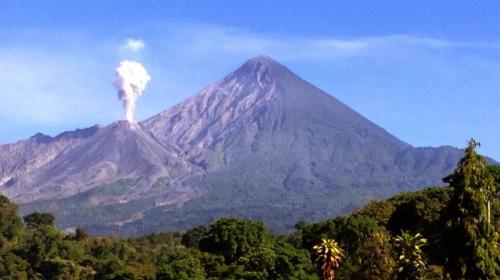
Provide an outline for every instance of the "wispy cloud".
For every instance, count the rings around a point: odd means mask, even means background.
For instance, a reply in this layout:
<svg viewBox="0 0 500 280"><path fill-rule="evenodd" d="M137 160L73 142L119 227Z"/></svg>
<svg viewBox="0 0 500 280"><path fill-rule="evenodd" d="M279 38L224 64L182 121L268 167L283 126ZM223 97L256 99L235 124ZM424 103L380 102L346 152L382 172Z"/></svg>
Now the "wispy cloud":
<svg viewBox="0 0 500 280"><path fill-rule="evenodd" d="M128 40L127 38L125 45L124 43L124 47L128 49L136 52L141 50L145 47L145 43L143 40L139 39L137 39L129 38Z"/></svg>
<svg viewBox="0 0 500 280"><path fill-rule="evenodd" d="M193 55L205 55L209 53L223 53L231 55L252 55L263 53L285 60L318 59L328 59L373 56L390 53L390 51L415 50L420 51L424 50L445 51L456 49L485 49L500 50L500 42L459 42L430 37L402 34L364 37L348 38L323 37L318 38L291 36L283 36L272 34L258 34L243 29L223 27L210 25L181 25L172 29L167 40L171 48L183 53Z"/></svg>

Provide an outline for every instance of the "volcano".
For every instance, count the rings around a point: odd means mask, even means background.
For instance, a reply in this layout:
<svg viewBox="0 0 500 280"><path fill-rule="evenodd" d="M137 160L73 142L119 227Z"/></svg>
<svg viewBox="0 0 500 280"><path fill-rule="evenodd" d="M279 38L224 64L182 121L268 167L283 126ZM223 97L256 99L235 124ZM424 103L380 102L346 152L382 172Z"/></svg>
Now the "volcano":
<svg viewBox="0 0 500 280"><path fill-rule="evenodd" d="M154 231L183 229L198 224L208 223L219 216L233 216L261 220L277 231L290 230L298 220L316 220L348 212L373 199L382 198L401 192L441 184L441 179L453 170L463 151L452 147L414 147L400 140L333 97L300 78L286 67L267 56L259 56L249 60L235 71L183 102L138 124L119 122L106 127L96 127L64 133L55 137L38 134L27 140L0 147L0 190L15 201L23 203L23 211L41 210L54 212L61 227L83 226L96 233L141 234Z"/></svg>

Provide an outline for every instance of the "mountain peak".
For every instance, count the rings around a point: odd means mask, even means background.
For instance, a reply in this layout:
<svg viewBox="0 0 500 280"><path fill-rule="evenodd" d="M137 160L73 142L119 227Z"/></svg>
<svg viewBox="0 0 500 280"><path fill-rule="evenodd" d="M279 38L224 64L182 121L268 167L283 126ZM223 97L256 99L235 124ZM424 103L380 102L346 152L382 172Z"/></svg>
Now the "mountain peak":
<svg viewBox="0 0 500 280"><path fill-rule="evenodd" d="M282 72L286 70L290 71L284 66L272 58L266 55L260 55L255 57L248 60L233 73L239 76L248 76L248 75L260 77L276 76L277 74Z"/></svg>
<svg viewBox="0 0 500 280"><path fill-rule="evenodd" d="M231 87L236 86L235 91L241 91L236 89L246 85L250 88L254 86L262 90L268 91L272 89L275 85L280 83L280 81L286 80L295 75L287 68L272 58L266 55L259 55L248 60L232 73L225 77L222 81ZM245 90L249 93L253 90Z"/></svg>
<svg viewBox="0 0 500 280"><path fill-rule="evenodd" d="M254 65L261 66L259 65L270 66L282 66L281 64L269 56L267 55L262 54L257 56L256 56L248 60L244 65L248 64L249 65Z"/></svg>

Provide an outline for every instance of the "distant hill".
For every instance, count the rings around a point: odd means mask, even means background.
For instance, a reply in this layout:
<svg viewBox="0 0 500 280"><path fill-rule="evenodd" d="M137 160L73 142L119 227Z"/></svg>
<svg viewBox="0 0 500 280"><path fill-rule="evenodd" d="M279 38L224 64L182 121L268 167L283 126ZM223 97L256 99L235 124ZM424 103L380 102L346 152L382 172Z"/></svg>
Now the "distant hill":
<svg viewBox="0 0 500 280"><path fill-rule="evenodd" d="M316 220L351 211L370 199L387 197L396 193L441 184L441 178L453 170L463 151L452 147L416 148L400 140L334 98L300 78L284 66L266 56L259 56L248 61L234 72L204 89L197 95L141 123L118 122L106 127L96 127L64 133L55 137L38 134L27 140L0 147L0 190L16 202L24 203L23 211L44 210L55 213L62 227L84 226L95 233L117 232L124 234L141 234L152 231L182 229L198 224L211 222L214 218L228 215L263 220L274 230L289 230L299 220Z"/></svg>

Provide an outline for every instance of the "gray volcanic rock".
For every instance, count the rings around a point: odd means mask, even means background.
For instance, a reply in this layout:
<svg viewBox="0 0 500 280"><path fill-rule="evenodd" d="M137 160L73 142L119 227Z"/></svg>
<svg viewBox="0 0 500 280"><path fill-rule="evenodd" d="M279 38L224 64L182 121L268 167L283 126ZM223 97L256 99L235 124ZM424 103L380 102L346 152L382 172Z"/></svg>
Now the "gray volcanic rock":
<svg viewBox="0 0 500 280"><path fill-rule="evenodd" d="M171 226L180 227L192 221L181 218L188 214L202 223L221 215L234 215L264 220L275 229L290 229L298 219L317 219L343 213L361 205L369 199L386 197L395 193L433 185L442 185L441 179L452 170L463 152L453 148L415 148L401 141L331 96L303 80L285 67L268 57L260 56L250 60L228 76L204 89L196 96L144 122L144 126L163 142L174 143L182 149L189 160L207 171L200 184L205 190L204 195L189 202L189 208L170 210L168 222L158 224L158 228ZM160 212L154 212L144 217L151 220L162 221ZM174 224L176 214L182 223Z"/></svg>
<svg viewBox="0 0 500 280"><path fill-rule="evenodd" d="M56 137L37 135L25 141L0 147L0 190L18 202L25 202L24 211L47 210L55 212L59 223L66 227L85 226L95 233L114 231L124 234L138 234L160 230L172 230L209 222L218 216L229 215L263 220L275 230L288 230L300 219L315 220L347 212L374 198L382 198L403 191L441 184L441 178L450 173L464 152L451 147L416 148L398 139L331 96L298 77L287 68L266 56L260 56L250 60L234 72L204 89L197 95L139 124L119 122L103 128L97 127L62 134Z"/></svg>
<svg viewBox="0 0 500 280"><path fill-rule="evenodd" d="M42 135L37 135L27 140L11 145L2 146L0 152L2 160L2 180L7 182L1 191L18 203L28 203L36 201L51 199L61 199L90 190L95 187L125 179L134 179L134 187L113 196L98 199L99 203L123 202L154 195L160 205L162 195L150 191L151 186L160 178L164 181L173 184L180 182L187 176L196 173L197 168L184 159L180 150L170 145L159 142L153 135L142 129L141 125L120 121L103 128L96 127L64 133L53 138ZM185 191L194 194L189 187Z"/></svg>
<svg viewBox="0 0 500 280"><path fill-rule="evenodd" d="M403 190L426 185L439 184L442 176L452 169L462 152L456 149L416 149L401 141L334 98L308 83L269 57L261 56L250 60L237 70L220 81L206 88L198 95L144 122L144 126L163 142L173 142L185 152L189 160L207 170L209 174L229 169L231 174L250 169L248 180L255 180L264 175L270 176L263 182L273 182L272 185L290 189L316 186L321 188L352 187L383 185L399 188ZM434 160L433 165L429 167L429 160ZM428 167L416 169L420 164Z"/></svg>
<svg viewBox="0 0 500 280"><path fill-rule="evenodd" d="M71 132L65 132L54 138L43 134L39 133L24 141L20 141L14 144L4 145L0 146L0 185L7 187L1 191L8 194L15 200L21 202L30 200L30 195L16 190L21 186L27 184L28 192L32 190L35 194L38 190L30 181L31 174L57 158L60 154L77 146L93 135L99 130L98 126L85 129L81 129Z"/></svg>

